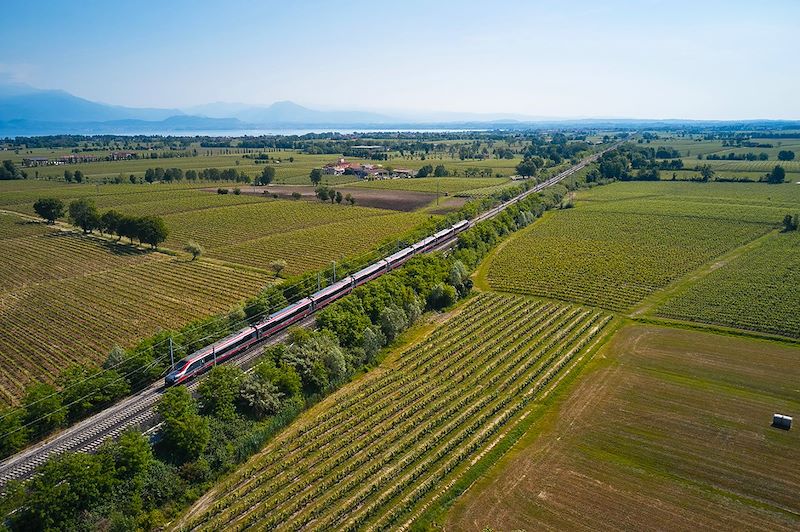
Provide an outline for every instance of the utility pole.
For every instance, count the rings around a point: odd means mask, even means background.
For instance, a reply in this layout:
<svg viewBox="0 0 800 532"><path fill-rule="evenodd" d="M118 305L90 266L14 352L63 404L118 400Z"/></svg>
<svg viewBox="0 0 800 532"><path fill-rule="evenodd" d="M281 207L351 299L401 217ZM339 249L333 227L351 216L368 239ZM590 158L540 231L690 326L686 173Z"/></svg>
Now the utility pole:
<svg viewBox="0 0 800 532"><path fill-rule="evenodd" d="M169 343L170 359L171 363L170 368L174 367L174 355L173 340L171 335L169 338Z"/></svg>
<svg viewBox="0 0 800 532"><path fill-rule="evenodd" d="M318 271L317 274L317 290L318 292L321 288L321 282L320 275L320 271Z"/></svg>
<svg viewBox="0 0 800 532"><path fill-rule="evenodd" d="M215 347L212 346L212 352L214 364L215 367L217 365L217 361L216 356Z"/></svg>
<svg viewBox="0 0 800 532"><path fill-rule="evenodd" d="M333 264L333 281L335 284L336 280L336 262L334 259Z"/></svg>

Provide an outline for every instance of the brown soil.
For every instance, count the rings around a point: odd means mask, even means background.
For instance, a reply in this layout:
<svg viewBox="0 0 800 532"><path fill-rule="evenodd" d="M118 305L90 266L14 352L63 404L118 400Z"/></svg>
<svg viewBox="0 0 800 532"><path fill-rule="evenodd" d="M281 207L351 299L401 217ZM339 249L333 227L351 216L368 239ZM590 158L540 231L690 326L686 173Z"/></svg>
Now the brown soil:
<svg viewBox="0 0 800 532"><path fill-rule="evenodd" d="M800 434L796 429L786 432L770 427L772 412L798 413L800 392L799 349L766 342L691 331L636 325L621 330L550 416L533 427L514 451L486 477L477 483L454 505L446 519L446 530L526 530L559 529L715 530L726 529L797 530L800 525Z"/></svg>
<svg viewBox="0 0 800 532"><path fill-rule="evenodd" d="M384 209L408 212L418 210L431 204L436 198L436 194L412 191L386 190L348 187L344 186L334 187L334 189L345 195L350 194L356 199L356 205ZM265 187L253 186L240 187L242 194L259 195L276 195L280 198L292 199L292 194L296 192L301 194L301 200L314 201L320 201L316 198L314 187L298 185L270 185ZM211 192L216 192L216 188L202 189Z"/></svg>

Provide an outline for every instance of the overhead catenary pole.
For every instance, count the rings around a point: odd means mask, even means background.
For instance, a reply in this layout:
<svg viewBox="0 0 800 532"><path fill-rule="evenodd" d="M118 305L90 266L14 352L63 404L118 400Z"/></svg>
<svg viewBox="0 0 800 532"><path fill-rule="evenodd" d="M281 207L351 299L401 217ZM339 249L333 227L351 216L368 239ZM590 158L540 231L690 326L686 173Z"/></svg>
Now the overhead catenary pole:
<svg viewBox="0 0 800 532"><path fill-rule="evenodd" d="M333 281L335 284L336 280L336 262L334 259L333 264Z"/></svg>
<svg viewBox="0 0 800 532"><path fill-rule="evenodd" d="M174 367L174 355L173 340L171 335L169 338L169 343L170 361L171 363L170 368Z"/></svg>

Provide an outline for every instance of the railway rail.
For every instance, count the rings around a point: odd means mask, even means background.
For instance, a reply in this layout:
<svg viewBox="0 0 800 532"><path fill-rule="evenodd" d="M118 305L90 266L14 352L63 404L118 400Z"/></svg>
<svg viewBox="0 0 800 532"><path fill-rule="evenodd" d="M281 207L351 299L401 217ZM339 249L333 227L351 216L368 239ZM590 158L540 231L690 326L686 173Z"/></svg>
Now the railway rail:
<svg viewBox="0 0 800 532"><path fill-rule="evenodd" d="M129 427L137 427L146 432L157 426L156 404L165 388L164 382L155 382L144 389L93 415L6 459L0 463L0 489L13 480L24 480L32 477L37 468L52 457L67 452L94 452L108 437L116 437ZM613 145L586 158L575 165L520 194L481 214L468 222L470 228L481 222L491 218L528 196L560 182L598 159L601 155L617 146ZM261 353L264 346L276 343L284 339L288 333L284 329L274 334L262 338L234 357L229 362L248 369ZM451 247L456 243L458 233L454 233L434 246L425 248L422 252L440 251ZM314 316L310 314L293 325L308 326L314 322ZM187 386L192 391L198 384L198 380L193 380Z"/></svg>

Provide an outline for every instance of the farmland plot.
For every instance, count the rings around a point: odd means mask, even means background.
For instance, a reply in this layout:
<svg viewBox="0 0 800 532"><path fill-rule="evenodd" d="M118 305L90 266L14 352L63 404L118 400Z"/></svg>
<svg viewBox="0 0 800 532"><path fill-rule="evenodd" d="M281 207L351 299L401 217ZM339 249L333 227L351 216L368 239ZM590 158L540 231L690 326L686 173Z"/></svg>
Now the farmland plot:
<svg viewBox="0 0 800 532"><path fill-rule="evenodd" d="M380 368L336 393L298 421L211 493L211 498L194 509L181 526L192 529L299 528L329 529L390 528L405 524L436 499L443 488L457 479L516 424L525 408L553 388L599 338L611 317L604 313L568 305L542 302L522 297L482 294L466 304L461 311L423 340L386 361Z"/></svg>
<svg viewBox="0 0 800 532"><path fill-rule="evenodd" d="M687 217L600 212L580 207L556 212L518 234L492 258L488 268L488 280L493 289L565 300L621 311L628 309L652 293L706 262L767 232L771 227L761 224Z"/></svg>
<svg viewBox="0 0 800 532"><path fill-rule="evenodd" d="M190 262L158 253L148 252L38 226L44 232L37 235L26 234L28 225L23 225L18 238L3 238L0 243L0 307L0 352L3 362L0 372L0 403L14 402L31 379L51 381L71 362L102 362L114 344L128 345L160 328L177 327L197 317L227 310L234 304L255 293L268 282L267 276L230 269L203 261Z"/></svg>
<svg viewBox="0 0 800 532"><path fill-rule="evenodd" d="M798 412L799 348L778 343L692 331L631 324L617 333L572 386L561 388L564 398L531 432L526 444L517 446L504 463L474 485L457 501L440 527L446 530L478 530L488 527L498 530L797 530L800 525L800 476L796 473L800 467L800 433L771 428L771 412Z"/></svg>
<svg viewBox="0 0 800 532"><path fill-rule="evenodd" d="M800 314L797 309L800 298L800 236L796 232L773 235L762 245L742 255L691 285L688 289L669 300L655 312L658 316L716 324L800 338Z"/></svg>

